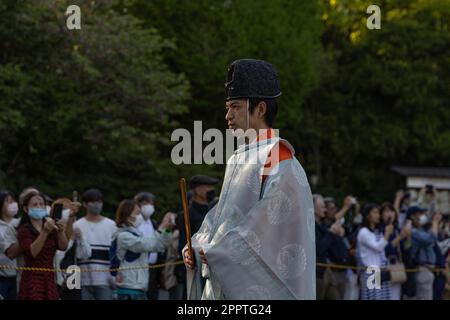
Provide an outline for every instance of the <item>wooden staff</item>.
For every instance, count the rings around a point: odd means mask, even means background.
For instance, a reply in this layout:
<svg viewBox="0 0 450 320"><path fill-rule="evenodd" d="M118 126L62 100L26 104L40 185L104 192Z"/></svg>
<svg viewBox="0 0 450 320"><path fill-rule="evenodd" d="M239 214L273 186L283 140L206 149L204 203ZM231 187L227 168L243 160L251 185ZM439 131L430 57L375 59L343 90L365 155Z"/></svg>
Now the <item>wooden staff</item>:
<svg viewBox="0 0 450 320"><path fill-rule="evenodd" d="M189 252L191 258L194 259L191 240L191 230L189 213L187 196L186 189L186 181L183 177L180 180L180 185L181 195L183 210L184 221L186 234L187 243Z"/></svg>

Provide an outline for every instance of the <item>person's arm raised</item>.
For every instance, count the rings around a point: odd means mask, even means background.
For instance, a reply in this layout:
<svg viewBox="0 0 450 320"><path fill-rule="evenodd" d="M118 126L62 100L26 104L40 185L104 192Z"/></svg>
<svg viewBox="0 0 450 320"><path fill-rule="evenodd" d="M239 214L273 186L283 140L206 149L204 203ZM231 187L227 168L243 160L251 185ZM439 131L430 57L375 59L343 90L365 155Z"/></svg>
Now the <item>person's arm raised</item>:
<svg viewBox="0 0 450 320"><path fill-rule="evenodd" d="M37 257L41 251L46 241L48 236L56 227L53 220L50 219L45 222L41 231L39 235L35 241L31 244L30 249L30 253L33 258Z"/></svg>

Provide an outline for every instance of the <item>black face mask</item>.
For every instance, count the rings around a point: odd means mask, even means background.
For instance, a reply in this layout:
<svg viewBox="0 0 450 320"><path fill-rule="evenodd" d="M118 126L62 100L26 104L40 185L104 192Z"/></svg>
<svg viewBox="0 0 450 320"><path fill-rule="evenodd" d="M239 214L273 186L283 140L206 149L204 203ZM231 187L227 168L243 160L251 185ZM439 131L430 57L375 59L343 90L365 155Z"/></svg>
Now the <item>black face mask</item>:
<svg viewBox="0 0 450 320"><path fill-rule="evenodd" d="M211 190L207 192L206 195L207 201L210 202L213 200L214 200L215 196L215 190Z"/></svg>

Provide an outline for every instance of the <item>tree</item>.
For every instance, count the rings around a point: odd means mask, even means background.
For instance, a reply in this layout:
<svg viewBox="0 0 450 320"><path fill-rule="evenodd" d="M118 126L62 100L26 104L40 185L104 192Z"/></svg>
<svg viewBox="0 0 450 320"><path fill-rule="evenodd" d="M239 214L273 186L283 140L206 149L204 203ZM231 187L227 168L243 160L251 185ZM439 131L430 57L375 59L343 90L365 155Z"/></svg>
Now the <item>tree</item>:
<svg viewBox="0 0 450 320"><path fill-rule="evenodd" d="M327 28L323 36L324 53L320 84L307 100L305 106L306 120L302 124L303 141L307 142L307 157L310 170L319 176L320 190L340 194L354 192L366 199L379 200L391 200L395 186L390 173L390 166L396 164L442 166L448 165L450 141L448 94L450 83L449 71L449 3L445 1L384 1L380 4L382 12L382 30L368 30L366 26L365 1L354 0L350 1L325 1L323 20Z"/></svg>
<svg viewBox="0 0 450 320"><path fill-rule="evenodd" d="M81 5L82 19L82 30L66 30L64 13L70 1L20 1L4 1L0 8L0 38L3 45L0 56L0 133L2 137L0 144L0 184L17 191L26 186L33 185L52 195L70 195L73 188L80 190L94 186L103 190L110 209L122 198L132 196L142 189L164 188L170 182L165 180L169 173L159 170L169 159L161 150L168 145L167 134L177 124L173 117L186 111L185 101L188 96L188 83L182 75L170 71L163 59L163 53L174 50L173 44L159 35L156 30L143 28L137 19L130 15L117 13L114 9L115 1L99 1Z"/></svg>

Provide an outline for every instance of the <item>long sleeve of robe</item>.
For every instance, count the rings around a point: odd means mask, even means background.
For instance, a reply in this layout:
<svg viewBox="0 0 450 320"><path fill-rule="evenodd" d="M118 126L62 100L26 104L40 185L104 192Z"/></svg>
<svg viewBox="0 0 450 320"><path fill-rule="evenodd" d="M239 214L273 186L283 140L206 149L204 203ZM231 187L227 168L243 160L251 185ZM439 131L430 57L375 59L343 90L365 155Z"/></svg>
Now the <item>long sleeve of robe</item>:
<svg viewBox="0 0 450 320"><path fill-rule="evenodd" d="M187 272L188 299L259 299L263 300L276 299L315 299L315 223L311 191L304 171L297 159L282 161L262 185L261 178L264 161L255 164L251 161L241 162L239 158L245 156L251 159L256 156L264 159L273 146L279 141L292 148L286 141L276 138L260 143L256 143L237 150L234 156L228 162L220 198L218 203L207 215L200 229L192 238L193 245L196 249L196 268ZM197 250L204 246L208 265L201 264ZM207 278L206 287L202 287L201 277Z"/></svg>

